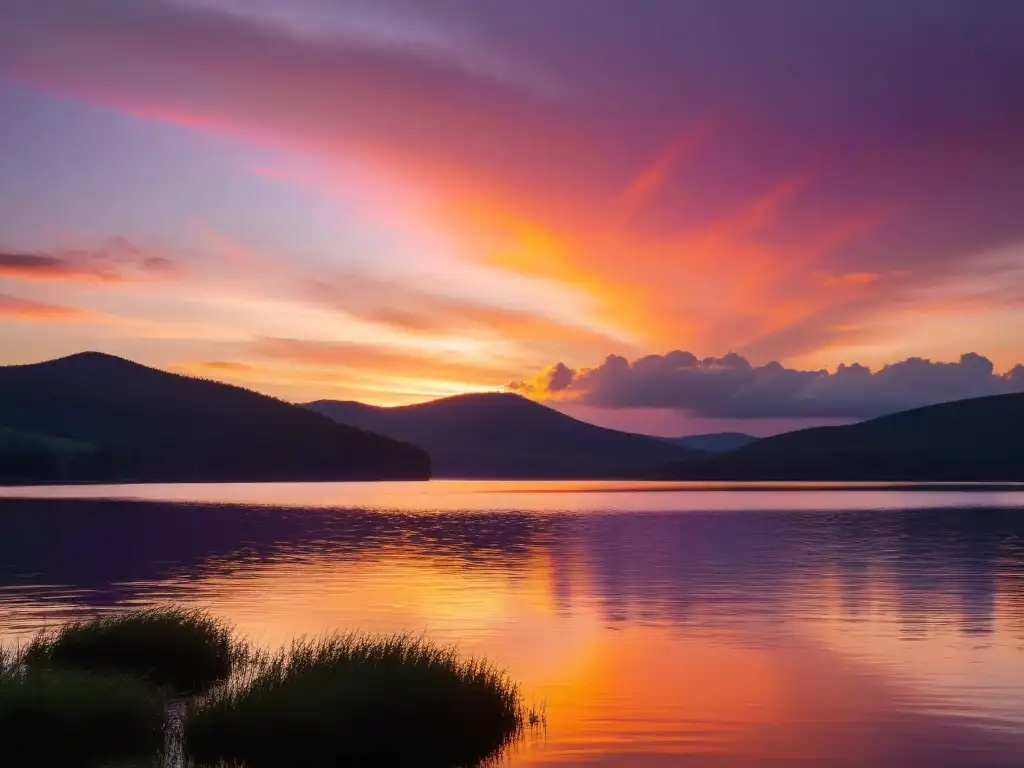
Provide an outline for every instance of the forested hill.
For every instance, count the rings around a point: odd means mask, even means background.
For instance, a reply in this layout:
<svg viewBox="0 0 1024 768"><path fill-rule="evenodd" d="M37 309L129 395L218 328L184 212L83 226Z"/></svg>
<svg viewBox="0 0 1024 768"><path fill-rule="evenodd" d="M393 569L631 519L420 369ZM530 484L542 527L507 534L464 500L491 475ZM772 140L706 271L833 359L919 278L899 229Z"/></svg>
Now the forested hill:
<svg viewBox="0 0 1024 768"><path fill-rule="evenodd" d="M0 444L0 479L7 482L70 480L209 481L258 481L428 478L430 473L430 458L421 448L335 422L301 407L234 386L165 372L101 353L89 352L38 364L0 367L0 423L12 434L33 436Z"/></svg>
<svg viewBox="0 0 1024 768"><path fill-rule="evenodd" d="M723 480L885 480L956 481L1024 481L1024 394L1010 394L957 401L901 412L847 426L808 429L765 438L740 449L692 463L680 464L666 474L679 479Z"/></svg>
<svg viewBox="0 0 1024 768"><path fill-rule="evenodd" d="M617 431L582 422L558 411L513 393L482 393L455 396L415 405L385 408L345 401L321 401L308 404L308 408L338 421L420 445L430 452L437 477L489 478L579 478L646 477L670 463L689 460L705 454L652 437Z"/></svg>

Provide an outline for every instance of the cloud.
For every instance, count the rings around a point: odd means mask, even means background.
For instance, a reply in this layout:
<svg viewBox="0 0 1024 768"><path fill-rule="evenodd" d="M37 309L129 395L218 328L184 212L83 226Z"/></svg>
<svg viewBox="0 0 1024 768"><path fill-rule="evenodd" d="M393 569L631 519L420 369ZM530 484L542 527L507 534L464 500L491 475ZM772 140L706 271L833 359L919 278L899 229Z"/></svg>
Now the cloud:
<svg viewBox="0 0 1024 768"><path fill-rule="evenodd" d="M574 371L562 363L558 363L550 369L547 375L547 387L550 392L559 392L564 390L571 386L575 376Z"/></svg>
<svg viewBox="0 0 1024 768"><path fill-rule="evenodd" d="M24 299L0 293L0 316L15 319L35 321L63 321L70 322L81 321L95 318L99 316L87 311L71 307L56 305Z"/></svg>
<svg viewBox="0 0 1024 768"><path fill-rule="evenodd" d="M279 257L274 253L247 244L204 226L202 230L210 251L223 267L230 268L230 287L224 289L266 292L303 310L326 310L348 321L354 319L370 325L378 338L405 340L410 346L432 341L486 343L491 351L531 348L529 361L520 360L520 367L533 366L569 347L597 356L613 345L630 350L629 341L615 335L613 329L594 315L584 293L569 285L526 279L494 270L474 268L470 271L432 269L425 275L364 271L323 263L312 265ZM246 278L252 279L252 284L241 285Z"/></svg>
<svg viewBox="0 0 1024 768"><path fill-rule="evenodd" d="M627 0L502 3L352 0L343 5L229 0L1 0L0 70L20 83L155 119L285 147L322 158L356 158L428 203L430 227L472 258L574 283L592 294L621 332L655 350L680 343L699 349L737 349L753 360L832 359L838 343L877 344L871 362L891 358L892 326L877 320L902 315L915 294L945 274L955 288L977 273L974 256L1024 239L1024 78L1019 41L1024 4L903 0L658 3L636 14ZM377 308L378 320L416 333L448 321L452 314L401 306ZM990 336L987 329L942 351L970 348ZM912 332L903 328L901 340L913 350ZM455 324L478 324L461 313Z"/></svg>
<svg viewBox="0 0 1024 768"><path fill-rule="evenodd" d="M262 166L256 166L251 169L254 175L268 178L280 181L289 181L290 179L287 173L270 167Z"/></svg>
<svg viewBox="0 0 1024 768"><path fill-rule="evenodd" d="M192 373L233 373L237 374L242 373L250 373L258 370L257 368L248 364L234 361L200 361L193 363L187 363L179 365L179 369Z"/></svg>
<svg viewBox="0 0 1024 768"><path fill-rule="evenodd" d="M407 281L379 279L350 273L342 276L322 275L302 281L297 292L298 298L309 300L312 304L340 311L361 319L388 326L405 333L443 334L485 332L509 339L529 341L556 341L593 348L601 343L606 350L611 338L599 330L586 326L590 318L573 316L565 310L554 316L561 307L502 306L489 297L471 297L439 293L412 285Z"/></svg>
<svg viewBox="0 0 1024 768"><path fill-rule="evenodd" d="M69 249L45 253L0 252L0 278L35 281L84 282L117 283L146 280L165 279L178 274L179 266L175 261L141 246L124 237L113 237L95 249Z"/></svg>
<svg viewBox="0 0 1024 768"><path fill-rule="evenodd" d="M480 386L501 386L501 381L507 381L510 369L509 365L493 364L466 358L449 352L385 348L353 343L287 338L264 337L255 341L249 350L253 357L329 369L335 368L358 372L362 375L376 375L400 377L407 379L427 379L472 382Z"/></svg>
<svg viewBox="0 0 1024 768"><path fill-rule="evenodd" d="M688 352L674 351L664 355L651 355L632 361L612 354L598 367L573 369L560 363L531 380L511 383L510 388L537 399L558 398L610 409L663 408L681 410L700 417L741 419L786 418L867 418L906 409L965 398L1024 391L1024 366L1019 365L1003 375L996 373L990 359L968 352L953 364L912 357L874 371L860 364L840 365L835 372L790 369L776 362L757 367L736 353L700 359Z"/></svg>
<svg viewBox="0 0 1024 768"><path fill-rule="evenodd" d="M340 39L371 45L411 49L426 59L445 62L490 79L544 92L555 90L554 85L546 74L534 70L528 60L503 56L496 47L476 39L470 26L430 19L416 8L397 14L389 11L386 5L376 3L363 5L359 3L325 4L296 2L280 3L254 3L249 0L176 0L180 5L206 9L250 20L314 42L336 43Z"/></svg>
<svg viewBox="0 0 1024 768"><path fill-rule="evenodd" d="M483 163L499 143L521 144L523 121L539 122L517 106L521 98L536 104L550 99L514 78L497 78L455 56L441 56L419 44L372 35L350 34L343 26L333 34L310 37L261 14L237 13L222 6L124 0L57 0L45 10L26 0L7 0L9 24L0 29L0 70L12 71L23 80L160 118L239 131L245 134L334 149L352 143L394 149L421 147L439 159L465 157L468 151ZM39 56L37 45L51 46L50 56Z"/></svg>

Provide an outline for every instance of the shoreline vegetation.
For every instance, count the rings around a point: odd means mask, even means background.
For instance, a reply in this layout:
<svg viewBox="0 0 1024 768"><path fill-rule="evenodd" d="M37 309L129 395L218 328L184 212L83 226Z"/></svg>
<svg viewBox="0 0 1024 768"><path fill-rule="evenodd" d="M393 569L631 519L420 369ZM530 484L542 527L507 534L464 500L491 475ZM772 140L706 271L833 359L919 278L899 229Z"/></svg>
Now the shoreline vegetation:
<svg viewBox="0 0 1024 768"><path fill-rule="evenodd" d="M57 630L41 632L25 649L21 660L29 670L53 670L74 669L99 674L127 675L142 680L176 695L194 693L228 678L236 664L245 658L245 649L235 640L229 627L200 610L171 607L163 609L149 609L66 623Z"/></svg>
<svg viewBox="0 0 1024 768"><path fill-rule="evenodd" d="M172 607L132 611L69 624L40 634L24 648L0 649L0 748L30 763L125 768L171 766L259 768L299 764L416 765L431 768L468 768L492 761L528 727L543 724L543 713L524 708L517 684L486 660L462 656L456 649L409 635L382 636L344 632L296 640L277 651L259 650L237 636L232 627L203 611Z"/></svg>

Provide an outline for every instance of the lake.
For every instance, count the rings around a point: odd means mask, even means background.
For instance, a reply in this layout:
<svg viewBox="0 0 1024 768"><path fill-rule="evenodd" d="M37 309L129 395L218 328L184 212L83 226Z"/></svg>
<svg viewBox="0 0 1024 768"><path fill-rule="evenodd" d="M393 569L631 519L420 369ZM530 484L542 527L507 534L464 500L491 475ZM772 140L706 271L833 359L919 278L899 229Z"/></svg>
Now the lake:
<svg viewBox="0 0 1024 768"><path fill-rule="evenodd" d="M521 682L526 702L545 706L548 726L531 730L503 759L510 766L1003 766L1024 766L1024 489L711 485L707 484L444 482L424 483L116 486L0 489L0 638L12 643L74 615L171 602L208 607L257 642L276 646L294 636L338 629L420 633L494 660Z"/></svg>

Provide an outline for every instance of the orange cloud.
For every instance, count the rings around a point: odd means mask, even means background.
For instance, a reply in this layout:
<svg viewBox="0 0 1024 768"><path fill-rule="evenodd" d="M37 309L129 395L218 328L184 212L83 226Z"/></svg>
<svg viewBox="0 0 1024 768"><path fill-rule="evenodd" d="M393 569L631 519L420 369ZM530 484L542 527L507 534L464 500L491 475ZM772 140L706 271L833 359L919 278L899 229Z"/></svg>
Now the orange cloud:
<svg viewBox="0 0 1024 768"><path fill-rule="evenodd" d="M859 69L813 54L798 45L765 53L755 42L734 56L703 58L672 36L632 36L643 45L599 61L588 57L549 58L536 46L538 78L513 77L523 56L499 56L502 67L473 65L430 48L336 38L331 44L191 4L89 9L71 3L59 20L24 2L4 50L4 68L45 88L157 120L312 154L326 165L341 157L392 189L368 196L374 214L390 223L414 208L418 222L402 221L394 228L423 229L453 254L513 272L565 281L594 299L595 319L650 348L681 344L710 353L729 347L770 355L827 351L839 333L866 333L868 322L901 309L907 294L932 280L936 263L963 260L982 242L1009 242L1020 234L1013 167L1019 132L1002 99L987 104L985 88L961 89L971 100L921 89L914 75L896 90L857 79ZM577 343L572 323L535 321L506 311L379 303L357 309L374 321L415 334L446 326ZM891 205L890 194L908 202L897 239L871 238L880 223L866 207ZM999 45L965 59L942 52L932 64L984 75L1004 49ZM731 127L714 117L686 123L714 106L723 93L737 100ZM654 33L660 27L685 29L668 10L637 22ZM747 76L785 84L785 99L760 88L737 88ZM851 78L858 110L833 97L836 79ZM503 50L505 40L481 19L488 52ZM620 19L594 14L595 29L617 30ZM650 151L667 137L666 126L685 130L656 153ZM936 120L917 97L925 91L935 98ZM722 63L742 61L742 72L722 71ZM663 78L666 60L678 62L672 78ZM887 276L909 266L914 275L894 280ZM822 290L822 274L835 277L830 290ZM276 170L257 168L254 173L276 178ZM977 134L959 135L967 123Z"/></svg>
<svg viewBox="0 0 1024 768"><path fill-rule="evenodd" d="M251 373L260 370L252 365L244 363L228 361L199 361L201 362L183 364L177 367L181 370L186 370L190 372L202 372Z"/></svg>
<svg viewBox="0 0 1024 768"><path fill-rule="evenodd" d="M875 272L851 272L842 274L830 275L825 275L823 281L825 286L858 286L869 285L878 281L883 277L881 273Z"/></svg>
<svg viewBox="0 0 1024 768"><path fill-rule="evenodd" d="M91 312L71 307L56 305L33 301L12 296L0 294L0 316L21 320L69 322L93 319L102 317Z"/></svg>
<svg viewBox="0 0 1024 768"><path fill-rule="evenodd" d="M218 360L187 362L172 366L174 370L188 375L222 380L289 398L296 401L322 398L353 398L384 405L402 404L471 391L500 390L510 371L518 367L489 367L469 361L459 361L449 356L422 355L353 344L322 342L293 339L261 339L238 349L239 360L224 361Z"/></svg>
<svg viewBox="0 0 1024 768"><path fill-rule="evenodd" d="M518 367L514 364L486 363L452 353L418 352L341 342L331 342L284 338L261 338L254 343L249 351L255 357L289 363L358 372L362 375L380 375L399 376L410 379L425 378L472 383L482 386L501 387Z"/></svg>
<svg viewBox="0 0 1024 768"><path fill-rule="evenodd" d="M789 243L785 249L765 236L768 230L792 231L789 207L811 183L806 174L795 174L738 203L729 203L724 215L709 214L655 234L632 226L631 217L655 195L666 191L666 181L721 124L715 116L703 119L677 137L610 196L606 187L589 188L584 180L600 160L601 144L546 110L534 114L517 102L498 108L493 101L460 103L455 92L444 91L431 101L413 90L405 109L415 112L423 141L404 141L404 122L385 106L402 99L383 99L361 79L313 69L326 62L299 59L311 68L300 93L293 92L297 78L288 79L288 96L309 107L300 124L279 109L276 93L284 84L276 73L266 72L266 93L252 103L197 102L189 108L156 105L122 93L114 101L118 107L147 117L263 143L282 144L324 157L355 156L422 195L426 226L450 239L472 257L514 272L568 283L594 300L594 321L640 343L717 347L722 335L740 332L730 345L743 345L795 318L808 317L818 305L818 296L780 297L777 276L808 253L823 253L817 243ZM449 323L456 329L481 326L514 337L541 337L553 343L575 343L578 336L571 323L537 320L513 310L381 302L372 307L356 295L351 313L410 332L432 331ZM335 79L364 112L341 125L336 114L322 108L325 86ZM256 78L265 62L252 61L254 69L234 72L233 77ZM371 204L388 216L394 200L380 199ZM455 135L487 137L480 143L451 141ZM519 155L534 159L527 164L505 161ZM277 178L269 168L254 172ZM404 95L406 84L393 84Z"/></svg>
<svg viewBox="0 0 1024 768"><path fill-rule="evenodd" d="M612 340L607 335L587 327L585 317L577 324L553 316L560 308L552 307L552 314L544 314L537 310L507 307L477 299L427 292L399 282L378 280L358 275L347 275L337 280L313 279L305 283L305 294L315 303L338 309L353 316L413 333L458 333L479 330L490 331L510 339L544 339L549 341L610 344Z"/></svg>
<svg viewBox="0 0 1024 768"><path fill-rule="evenodd" d="M643 344L654 346L682 344L707 351L748 345L786 325L810 317L837 299L820 291L819 270L835 252L876 229L886 220L889 212L876 209L841 217L834 222L793 224L794 214L812 186L808 174L792 174L717 216L707 215L671 230L635 227L621 213L656 191L688 143L681 140L673 144L651 167L641 171L619 203L621 211L596 220L584 210L574 212L558 207L538 212L535 201L516 198L478 197L463 202L449 225L455 227L466 220L478 225L467 233L474 249L491 255L491 261L505 268L564 281L586 291L597 303L596 317ZM850 291L870 291L875 286L864 281L847 283Z"/></svg>
<svg viewBox="0 0 1024 768"><path fill-rule="evenodd" d="M696 127L683 132L675 139L646 167L641 170L622 193L622 204L628 215L634 212L653 194L659 189L671 173L705 141L719 122L715 116L700 121Z"/></svg>

